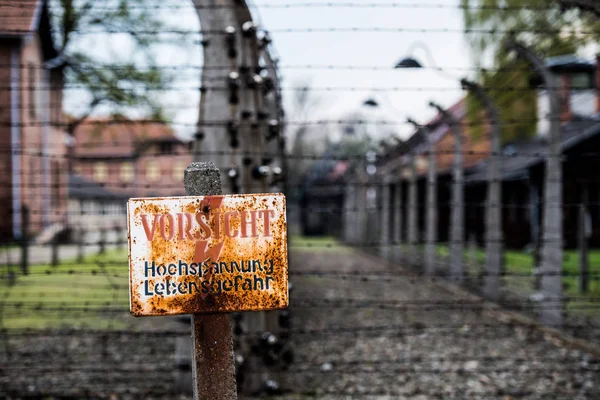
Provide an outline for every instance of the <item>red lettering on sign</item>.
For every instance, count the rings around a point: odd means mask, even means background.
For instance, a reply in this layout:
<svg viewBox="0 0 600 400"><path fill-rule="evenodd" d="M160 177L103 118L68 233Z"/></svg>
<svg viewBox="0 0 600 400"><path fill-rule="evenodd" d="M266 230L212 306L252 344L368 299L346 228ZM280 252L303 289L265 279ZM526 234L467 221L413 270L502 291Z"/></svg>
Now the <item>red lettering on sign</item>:
<svg viewBox="0 0 600 400"><path fill-rule="evenodd" d="M209 239L220 240L222 236L232 238L255 238L260 236L271 237L270 224L275 215L274 210L257 210L229 211L223 213L214 208L209 211L198 212L194 214L188 212L156 214L141 214L142 224L148 241L153 241L158 224L161 236L166 242L175 239L179 241L196 240L205 240ZM213 199L213 204L222 201L221 196ZM259 235L260 218L262 221L262 230ZM155 217L150 224L149 215Z"/></svg>
<svg viewBox="0 0 600 400"><path fill-rule="evenodd" d="M194 238L190 231L192 227L192 217L190 213L178 213L178 229L179 239L182 240L190 239L194 239Z"/></svg>
<svg viewBox="0 0 600 400"><path fill-rule="evenodd" d="M142 214L141 218L143 227L148 241L152 241L153 239L157 224L159 217L157 214L154 214L154 219L152 224L152 228L149 227L147 219L148 215L146 214Z"/></svg>
<svg viewBox="0 0 600 400"><path fill-rule="evenodd" d="M241 238L245 238L249 237L247 232L248 224L250 224L251 230L250 237L257 237L258 235L257 231L256 218L256 211L241 211ZM249 220L247 219L249 215Z"/></svg>
<svg viewBox="0 0 600 400"><path fill-rule="evenodd" d="M212 233L212 231L210 227L207 223L207 219L206 215L201 213L197 213L196 216L196 220L200 226L200 230L196 233L196 238L203 239L207 239L211 237Z"/></svg>
<svg viewBox="0 0 600 400"><path fill-rule="evenodd" d="M173 215L169 214L163 214L160 220L160 222L161 234L164 240L167 241L173 239L173 238L175 234L175 226L174 219ZM169 221L169 231L167 235L167 232L165 220L168 219Z"/></svg>
<svg viewBox="0 0 600 400"><path fill-rule="evenodd" d="M238 212L236 211L229 211L224 214L224 227L225 235L231 238L239 236L238 235L238 230L232 230L231 226L231 222L230 218L233 216L238 216Z"/></svg>
<svg viewBox="0 0 600 400"><path fill-rule="evenodd" d="M274 211L272 210L260 210L258 211L259 217L262 212L263 223L264 229L263 234L266 238L271 236L270 229L270 217L274 216Z"/></svg>

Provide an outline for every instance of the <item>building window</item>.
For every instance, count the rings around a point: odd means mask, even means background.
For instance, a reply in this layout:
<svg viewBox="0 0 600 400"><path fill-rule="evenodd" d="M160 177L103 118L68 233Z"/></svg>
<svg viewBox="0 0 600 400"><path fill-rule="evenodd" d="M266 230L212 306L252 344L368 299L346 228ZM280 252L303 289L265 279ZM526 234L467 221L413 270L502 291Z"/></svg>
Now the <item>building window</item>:
<svg viewBox="0 0 600 400"><path fill-rule="evenodd" d="M160 178L161 173L159 164L155 162L152 162L146 165L146 179L151 182L155 182L159 180Z"/></svg>
<svg viewBox="0 0 600 400"><path fill-rule="evenodd" d="M34 63L29 63L28 68L28 78L29 107L29 113L31 119L35 119L37 115L36 104L36 72Z"/></svg>
<svg viewBox="0 0 600 400"><path fill-rule="evenodd" d="M594 88L593 76L588 73L577 73L572 75L571 80L571 90L588 90Z"/></svg>
<svg viewBox="0 0 600 400"><path fill-rule="evenodd" d="M133 181L134 179L134 168L133 164L129 162L124 162L126 163L121 164L120 171L120 178L121 182L128 183Z"/></svg>
<svg viewBox="0 0 600 400"><path fill-rule="evenodd" d="M98 162L94 164L93 176L95 181L100 182L105 182L107 178L108 172L108 168L105 162Z"/></svg>
<svg viewBox="0 0 600 400"><path fill-rule="evenodd" d="M179 182L183 181L184 172L186 167L185 163L181 161L178 161L174 163L173 170L173 180L177 182L179 181Z"/></svg>
<svg viewBox="0 0 600 400"><path fill-rule="evenodd" d="M159 145L160 154L172 154L173 152L173 143L169 142L164 142Z"/></svg>

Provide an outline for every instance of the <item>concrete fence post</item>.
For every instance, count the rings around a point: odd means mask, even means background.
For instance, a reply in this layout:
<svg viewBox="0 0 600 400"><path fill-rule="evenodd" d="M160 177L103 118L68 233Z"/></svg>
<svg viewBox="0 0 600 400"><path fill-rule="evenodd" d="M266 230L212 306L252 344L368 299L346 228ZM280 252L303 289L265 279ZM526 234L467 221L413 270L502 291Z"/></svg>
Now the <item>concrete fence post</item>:
<svg viewBox="0 0 600 400"><path fill-rule="evenodd" d="M21 215L22 221L22 226L21 249L21 271L23 275L28 275L29 271L29 234L28 230L29 226L29 211L27 206L22 206L22 211Z"/></svg>
<svg viewBox="0 0 600 400"><path fill-rule="evenodd" d="M428 153L428 168L426 196L427 197L426 226L425 264L425 275L435 275L437 268L437 259L436 250L437 252L438 228L437 173L437 162L434 143L433 143L428 130L426 130L427 135Z"/></svg>
<svg viewBox="0 0 600 400"><path fill-rule="evenodd" d="M100 231L99 241L98 246L99 244L98 253L100 255L101 255L105 253L106 249L106 230L105 228L101 228Z"/></svg>
<svg viewBox="0 0 600 400"><path fill-rule="evenodd" d="M460 120L453 114L434 102L430 102L430 106L436 109L444 119L452 131L454 139L454 157L452 171L451 215L449 244L450 260L449 272L453 280L462 281L464 274L464 234L465 228L464 211L464 163L462 139L462 130Z"/></svg>
<svg viewBox="0 0 600 400"><path fill-rule="evenodd" d="M503 242L502 219L502 192L501 169L501 124L500 113L496 104L486 90L478 84L463 78L460 84L477 98L486 109L490 124L490 156L488 164L488 181L485 211L486 225L486 260L484 269L483 290L486 297L494 301L500 298L500 281L503 271Z"/></svg>
<svg viewBox="0 0 600 400"><path fill-rule="evenodd" d="M408 237L410 256L409 260L412 265L415 266L419 263L419 258L418 239L419 235L418 230L418 207L417 203L418 201L417 180L416 157L412 151L409 156L409 165L410 173L408 193Z"/></svg>
<svg viewBox="0 0 600 400"><path fill-rule="evenodd" d="M51 241L51 266L53 267L57 267L59 263L59 241L57 236L55 236Z"/></svg>
<svg viewBox="0 0 600 400"><path fill-rule="evenodd" d="M367 223L368 219L367 204L367 183L361 180L357 182L356 199L357 199L356 206L356 225L354 229L356 229L356 244L360 246L365 245L367 240Z"/></svg>
<svg viewBox="0 0 600 400"><path fill-rule="evenodd" d="M355 234L356 226L355 222L356 210L356 190L355 186L351 183L347 183L345 187L344 201L343 220L343 240L347 243L351 244L355 243Z"/></svg>
<svg viewBox="0 0 600 400"><path fill-rule="evenodd" d="M79 263L83 262L85 254L85 247L84 249L85 242L86 232L82 226L79 226L76 230L76 235L77 235L76 239L77 253L76 261Z"/></svg>
<svg viewBox="0 0 600 400"><path fill-rule="evenodd" d="M389 183L384 179L382 183L380 194L381 194L380 229L380 254L383 258L390 259L390 218L391 192Z"/></svg>
<svg viewBox="0 0 600 400"><path fill-rule="evenodd" d="M402 189L402 181L398 180L394 186L394 193L393 216L392 215L393 220L394 230L393 229L394 255L395 261L399 261L402 256L402 243L403 237L402 233L403 229L402 201L403 192Z"/></svg>
<svg viewBox="0 0 600 400"><path fill-rule="evenodd" d="M581 203L579 206L578 237L579 263L580 272L579 279L579 293L588 293L589 289L589 249L588 240L591 233L591 219L587 209L588 195L587 187L582 190Z"/></svg>

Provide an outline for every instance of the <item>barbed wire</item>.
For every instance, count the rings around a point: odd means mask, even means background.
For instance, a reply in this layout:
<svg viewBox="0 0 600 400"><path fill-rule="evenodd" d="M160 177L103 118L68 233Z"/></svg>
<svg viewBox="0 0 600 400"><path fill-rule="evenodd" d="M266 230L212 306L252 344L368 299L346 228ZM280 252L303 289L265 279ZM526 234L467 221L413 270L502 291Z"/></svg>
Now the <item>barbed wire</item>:
<svg viewBox="0 0 600 400"><path fill-rule="evenodd" d="M303 92L371 92L375 93L382 92L469 92L469 89L461 86L457 79L455 87L429 86L358 86L282 86L278 88L280 91ZM231 88L227 86L202 86L194 85L151 87L141 85L127 89L121 88L119 90L125 93L136 93L140 91L148 92L183 91L206 92L230 92ZM512 86L504 84L497 86L482 86L483 92L534 92L537 88L518 86ZM91 88L90 85L75 83L65 83L62 87L66 90L84 90L88 91L92 89L96 90L111 89L110 85L97 85ZM36 85L19 85L22 90L54 91L57 88L48 86ZM591 91L600 89L595 85L591 85L581 89L574 89L574 91ZM13 88L9 85L0 85L0 90L5 90L7 91ZM561 87L554 87L555 91ZM224 76L223 81L227 80Z"/></svg>
<svg viewBox="0 0 600 400"><path fill-rule="evenodd" d="M231 124L231 120L224 120L204 121L200 123L192 123L172 121L168 122L161 120L145 119L147 120L89 120L83 123L82 126L107 126L119 125L123 126L136 125L162 124L166 126L174 126L196 128L211 126L226 127ZM391 120L375 120L371 121L364 119L351 119L344 118L340 119L327 119L303 121L301 120L292 120L283 122L285 125L296 126L317 126L340 125L359 126L363 125L388 126L413 126L405 121ZM477 119L473 121L462 121L460 125L464 127L496 126L494 125L505 126L540 121L546 121L559 120L565 122L557 117L536 117L534 118L516 118L508 119L497 124L494 124L488 121ZM0 122L0 127L42 127L65 128L70 126L70 122L47 122L35 120L33 121L22 122L16 123L12 122ZM594 122L595 119L572 120L573 124L589 122ZM433 125L448 125L447 122L439 121L435 121ZM260 125L266 127L266 121Z"/></svg>
<svg viewBox="0 0 600 400"><path fill-rule="evenodd" d="M412 28L367 26L357 27L306 27L272 28L268 30L259 30L265 33L290 34L339 33L402 33L435 34L459 34L463 35L476 34L486 34L493 35L514 33L514 30L506 29L464 28L465 29L453 28ZM107 28L93 30L79 29L74 30L71 32L82 36L93 35L120 34L150 35L159 37L161 35L181 35L185 36L196 35L200 36L205 35L226 35L225 30L198 30L170 29L146 30ZM547 29L535 28L524 28L519 30L520 33L545 34L584 35L596 35L600 34L600 29L588 29L574 28L570 29L562 28ZM8 34L23 35L30 33L30 30L16 29L5 29L4 32Z"/></svg>
<svg viewBox="0 0 600 400"><path fill-rule="evenodd" d="M252 8L265 9L330 8L388 8L411 9L457 9L505 11L525 10L536 11L554 10L561 8L558 4L551 6L545 5L539 1L524 1L517 6L509 5L504 5L496 6L484 4L472 5L456 4L452 4L437 2L405 2L391 1L387 2L377 1L370 2L346 1L337 2L325 1L321 2L309 1L303 2L258 2L252 5ZM239 6L226 4L188 4L184 5L164 4L156 4L149 2L143 6L135 5L128 5L127 10L187 10L194 9L198 10L211 9L235 9ZM3 7L22 8L35 4L33 0L23 0L19 1L6 1ZM103 11L108 12L121 10L117 7L99 6L94 6L94 11ZM26 18L25 13L21 17Z"/></svg>
<svg viewBox="0 0 600 400"><path fill-rule="evenodd" d="M377 325L364 325L330 326L323 328L297 327L289 328L289 333L296 335L311 335L335 336L344 333L352 334L357 333L379 333L388 331L398 334L422 333L430 330L442 333L450 331L467 334L480 332L484 330L495 330L502 328L524 332L531 335L542 335L536 326L510 322L500 322L494 323L473 321L475 322L445 323L425 323L414 321L409 323ZM71 334L86 337L104 336L110 338L117 338L121 336L138 337L170 337L180 335L189 335L186 325L179 329L155 330L142 330L126 329L104 330L69 328L57 328L41 330L30 328L19 328L11 329L7 332L8 336L17 338L22 337L26 338L43 337L59 337ZM600 329L600 326L589 323L567 323L562 327L572 329L584 328L594 330ZM238 335L244 336L259 336L263 334L264 330L244 331ZM512 358L509 356L494 356L498 358Z"/></svg>
<svg viewBox="0 0 600 400"><path fill-rule="evenodd" d="M342 209L336 206L324 207L301 207L287 206L287 212L302 212L320 214L335 214L339 215L365 212L370 213L384 211L396 211L398 208L379 206L351 207L345 207ZM53 216L73 216L73 217L101 215L107 217L124 217L124 213L117 210L102 212L84 209L76 211L49 211L32 209L27 211L30 215ZM528 204L512 203L508 202L489 206L485 201L473 202L467 201L462 203L464 207L484 209L493 208L500 208L506 210L530 210L532 206ZM551 206L561 206L566 209L573 208L578 208L582 206L590 207L595 206L600 206L600 201L582 201L580 202L563 202L559 203L549 202L545 203ZM442 208L447 208L453 206L452 202L448 201L436 202L437 207ZM49 196L40 196L32 193L31 197L23 196L23 200L52 198ZM119 193L115 193L115 200L122 200L123 212L125 209L126 198L121 199L117 197ZM81 189L98 187L94 185L83 185L76 188ZM21 209L15 209L10 207L5 209L10 212L21 212ZM123 229L123 227L116 226L109 229ZM98 230L105 230L110 228L99 227ZM55 184L50 187L56 187Z"/></svg>
<svg viewBox="0 0 600 400"><path fill-rule="evenodd" d="M340 70L357 71L388 71L397 70L398 68L392 65L365 65L343 64L285 64L280 62L276 67L280 70L290 69L313 70L329 70L336 71ZM449 65L432 66L428 65L424 65L419 69L430 70L457 71L472 72L532 72L531 68L520 66L508 66L495 68L493 67L488 68L468 66L464 67ZM139 65L136 70L172 70L179 71L188 69L201 71L202 70L228 70L232 67L229 65L204 65L198 64L170 65L161 64L150 66ZM104 68L109 68L115 70L130 69L131 65L107 64L98 63L93 65L78 65L77 69L82 71L89 70L96 70ZM12 64L0 63L0 68L17 68L25 70L47 70L44 66L15 63ZM16 80L3 78L0 82L21 82ZM211 80L217 81L220 78L211 78ZM262 71L265 68L259 66ZM312 89L308 85L307 90ZM572 90L584 90L575 88Z"/></svg>
<svg viewBox="0 0 600 400"><path fill-rule="evenodd" d="M72 160L81 162L98 161L130 161L137 158L142 158L139 152L134 153L129 149L123 149L123 146L129 146L135 149L141 145L159 145L161 141L139 142L132 141L110 142L111 146L101 147L97 153L92 152L102 143L90 141L92 142L83 142L73 155L48 153L48 150L57 149L63 149L63 147L49 145L46 151L26 144L12 146L0 145L0 154L26 155L43 158L66 160ZM195 155L202 156L225 156L238 155L273 159L284 158L288 160L343 161L366 161L366 155L362 154L355 155L315 154L287 154L282 156L280 152L271 151L231 150L209 151L194 151L190 150L182 151L163 151L159 150L143 153L155 157L182 157ZM566 159L572 158L600 158L600 152L594 151L582 151L572 155L566 154L560 154L556 155L542 150L525 150L515 149L513 145L509 144L509 149L498 152L486 150L478 150L464 149L458 153L464 156L472 156L489 157L494 156L508 159L527 158L543 158L554 157ZM430 154L440 156L457 154L454 149L437 149L439 150L417 152L416 156L426 156ZM112 154L112 153L102 153L110 149L113 144L115 146L114 150L129 151L129 153ZM397 159L412 154L409 150L393 156ZM44 170L34 169L30 171L35 174L41 174ZM533 146L546 147L541 143L533 143ZM398 142L395 146L399 149L403 142ZM473 168L473 166L466 166L465 169ZM222 169L226 166L218 166Z"/></svg>
<svg viewBox="0 0 600 400"><path fill-rule="evenodd" d="M433 312L466 311L480 313L497 310L495 306L483 304L475 304L459 305L450 303L446 304L435 304L417 305L411 304L372 302L348 302L349 298L336 302L332 300L324 301L295 301L294 308L299 309L310 309L321 308L334 310L339 309L350 309L383 310L401 312ZM31 304L20 302L12 302L6 301L4 305L5 309L3 314L4 318L15 316L24 316L23 312L43 314L54 313L99 313L99 315L112 314L129 314L129 307L115 307L114 303L109 303L105 305L92 303L88 306L83 305L79 307L67 306L59 302L55 303L45 303ZM525 303L521 304L507 303L502 305L505 311L520 312L563 311L565 304L556 300L555 302L542 302L531 304ZM574 303L568 307L571 312L586 311L595 311L600 310L600 304L589 303L585 304Z"/></svg>
<svg viewBox="0 0 600 400"><path fill-rule="evenodd" d="M331 273L317 271L297 272L289 272L290 277L315 277L335 279L340 280L377 281L397 279L403 280L408 279L417 279L425 281L435 281L441 279L448 278L448 274L439 272L427 275L413 272L387 273L378 274L374 272L358 273L349 272ZM586 276L598 279L600 276L600 271L575 272L569 271L561 271L557 272L549 271L514 272L505 270L497 273L493 273L486 271L482 271L477 274L478 277L494 276L501 277L517 277L527 278L547 276L575 277ZM92 268L88 271L79 269L60 270L55 268L79 267L83 264L72 262L62 262L56 267L48 267L41 271L36 271L40 267L33 266L27 275L37 276L52 275L80 275L97 276L101 274L100 270ZM129 265L125 262L104 263L109 266L120 267L124 269ZM129 275L126 272L122 273L109 273L111 277L118 278L127 278ZM20 266L18 262L14 264L1 263L0 267ZM290 246L290 249L305 248L314 248L308 245L306 246ZM448 266L448 262L437 261L440 266ZM0 274L0 278L6 275ZM468 277L466 273L464 278Z"/></svg>

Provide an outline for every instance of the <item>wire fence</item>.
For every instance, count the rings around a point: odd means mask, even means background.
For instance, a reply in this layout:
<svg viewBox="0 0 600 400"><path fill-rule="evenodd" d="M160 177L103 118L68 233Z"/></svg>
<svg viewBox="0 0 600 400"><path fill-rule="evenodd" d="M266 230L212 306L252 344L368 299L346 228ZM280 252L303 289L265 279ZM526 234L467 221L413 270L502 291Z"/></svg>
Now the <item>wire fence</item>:
<svg viewBox="0 0 600 400"><path fill-rule="evenodd" d="M566 88L563 80L545 92L561 92L561 113L506 114L498 121L470 115L472 90L463 85L357 83L356 78L317 85L279 84L280 72L367 73L374 77L396 68L364 59L364 64L313 60L287 64L274 59L270 36L304 37L404 36L490 38L516 32L503 26L457 28L449 24L410 26L347 23L341 18L325 26L305 24L227 29L104 27L79 26L70 33L80 38L129 35L162 43L185 36L206 50L221 44L230 47L227 59L208 65L185 62L140 67L141 71L177 74L173 83L153 88L131 83L118 88L124 96L143 92L155 97L178 93L178 101L162 105L166 111L200 110L198 123L173 122L168 125L195 131L193 142L180 141L169 129L156 137L144 134L155 126L166 127L164 117L135 120L119 117L78 121L62 116L55 92L88 93L90 86L68 76L60 85L32 79L50 66L0 59L0 94L10 94L12 117L0 117L0 131L12 138L0 146L0 398L54 398L190 398L192 366L189 316L134 319L130 313L126 199L133 197L184 196L183 169L194 159L213 159L228 193L287 192L290 308L278 312L232 314L237 385L241 396L256 398L391 399L594 399L600 396L600 178L599 65L576 59L589 78L585 85ZM396 130L415 126L413 121L356 116L319 118L315 110L293 110L285 119L280 98L314 93L341 99L354 93L379 95L452 94L469 97L450 109L454 122L442 112L406 140L362 141L374 129ZM251 11L338 12L348 9L361 13L423 10L497 12L503 17L527 11L531 22L520 27L517 34L589 38L600 37L597 24L561 26L533 24L535 13L561 13L559 2L535 0L516 4L377 1L263 2L247 5ZM538 94L520 78L537 79L530 66L514 63L504 67L429 65L421 67L436 72L455 72L481 77L494 72L509 77L481 91L500 99ZM526 139L496 149L491 144L494 128L515 129L528 124L561 124L562 138L556 150L546 137ZM239 11L239 2L208 5L153 1L128 5L131 10L165 13ZM29 22L33 0L2 2L0 12L12 11L11 23ZM79 73L130 71L127 63L80 62ZM559 209L560 233L550 235L543 221L546 211ZM120 1L93 6L101 13L122 13ZM545 164L559 161L563 172L556 179L546 176ZM497 210L503 228L492 231L488 214ZM339 144L320 139L336 129L343 133ZM6 37L28 33L27 29L0 27ZM560 196L544 198L550 185L561 184ZM583 101L595 103L588 115L576 115ZM291 133L308 138L290 151ZM500 183L502 196L489 200L492 184ZM89 112L89 104L73 104L69 111ZM205 104L218 97L226 100L212 111ZM116 89L108 82L96 83L96 91ZM191 93L201 93L200 105L185 99ZM67 130L75 135L69 141L54 139ZM490 173L492 159L500 164L497 177ZM561 323L545 324L548 314ZM29 101L13 104L19 95ZM210 75L198 81L200 71Z"/></svg>

